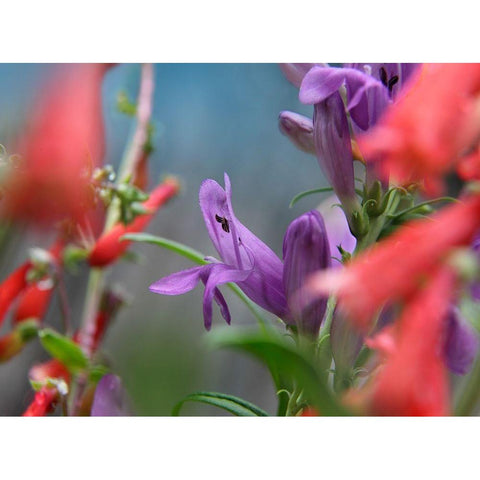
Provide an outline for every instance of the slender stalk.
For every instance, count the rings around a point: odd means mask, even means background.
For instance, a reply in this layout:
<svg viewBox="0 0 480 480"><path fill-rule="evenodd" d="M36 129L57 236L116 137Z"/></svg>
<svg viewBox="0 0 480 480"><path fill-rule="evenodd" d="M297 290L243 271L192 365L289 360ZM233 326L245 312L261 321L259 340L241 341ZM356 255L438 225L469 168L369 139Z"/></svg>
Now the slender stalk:
<svg viewBox="0 0 480 480"><path fill-rule="evenodd" d="M153 65L149 64L142 65L140 87L137 102L137 109L136 114L137 122L133 136L122 159L116 184L126 181L133 174L142 155L142 151L148 138L148 128L151 116L154 85L154 78ZM89 275L86 297L82 320L79 343L89 357L92 353L93 339L96 317L100 304L104 282L104 270L97 268L92 268ZM72 393L72 398L70 406L70 414L75 415L78 409L78 404L85 387L87 380L85 376L79 376L74 383ZM110 230L117 221L119 213L119 204L114 199L108 209L104 229L104 233Z"/></svg>

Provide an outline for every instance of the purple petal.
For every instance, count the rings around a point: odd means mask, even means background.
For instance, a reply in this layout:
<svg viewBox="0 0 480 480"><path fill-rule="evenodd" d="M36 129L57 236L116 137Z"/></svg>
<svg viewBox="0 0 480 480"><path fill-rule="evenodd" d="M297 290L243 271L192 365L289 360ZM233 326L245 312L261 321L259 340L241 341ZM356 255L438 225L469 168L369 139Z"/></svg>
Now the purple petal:
<svg viewBox="0 0 480 480"><path fill-rule="evenodd" d="M282 111L279 116L279 128L282 133L289 138L296 147L305 152L315 154L315 149L313 137L313 123L311 119L302 115L288 111Z"/></svg>
<svg viewBox="0 0 480 480"><path fill-rule="evenodd" d="M340 266L341 264L337 259L341 257L340 253L337 247L339 246L344 250L352 254L356 246L356 239L351 233L344 211L338 206L340 200L335 196L331 196L322 202L317 208L324 220L329 242L329 245L332 258L332 267Z"/></svg>
<svg viewBox="0 0 480 480"><path fill-rule="evenodd" d="M316 104L322 102L338 90L345 82L345 75L343 71L344 69L329 67L313 67L305 76L302 82L299 93L299 98L302 103L309 104Z"/></svg>
<svg viewBox="0 0 480 480"><path fill-rule="evenodd" d="M107 374L98 383L96 388L90 416L129 416L133 414L125 391L122 385L121 379L117 376L112 374Z"/></svg>
<svg viewBox="0 0 480 480"><path fill-rule="evenodd" d="M210 270L205 275L202 280L205 284L205 288L203 300L203 310L205 329L210 330L212 323L212 301L215 295L218 290L216 286L231 282L237 283L247 279L251 272L247 270L237 270L225 264L214 264ZM217 294L216 299L222 303Z"/></svg>
<svg viewBox="0 0 480 480"><path fill-rule="evenodd" d="M329 268L331 263L330 250L324 222L318 211L312 210L295 219L289 226L285 235L283 246L284 262L283 283L288 302L293 312L296 323L300 331L313 336L317 335L326 310L327 297L321 298L312 303L309 296L305 298L303 286L308 276L315 271Z"/></svg>
<svg viewBox="0 0 480 480"><path fill-rule="evenodd" d="M155 293L166 295L180 295L193 290L202 278L202 273L205 274L205 270L211 270L211 264L203 266L195 267L175 273L161 279L150 285L149 290Z"/></svg>
<svg viewBox="0 0 480 480"><path fill-rule="evenodd" d="M478 335L474 329L461 315L457 308L452 307L446 320L446 337L444 347L444 354L446 363L450 370L456 374L463 375L469 371L477 354L479 346L479 340Z"/></svg>
<svg viewBox="0 0 480 480"><path fill-rule="evenodd" d="M288 81L298 88L299 88L303 79L306 74L315 64L309 63L284 63L279 65L281 70Z"/></svg>

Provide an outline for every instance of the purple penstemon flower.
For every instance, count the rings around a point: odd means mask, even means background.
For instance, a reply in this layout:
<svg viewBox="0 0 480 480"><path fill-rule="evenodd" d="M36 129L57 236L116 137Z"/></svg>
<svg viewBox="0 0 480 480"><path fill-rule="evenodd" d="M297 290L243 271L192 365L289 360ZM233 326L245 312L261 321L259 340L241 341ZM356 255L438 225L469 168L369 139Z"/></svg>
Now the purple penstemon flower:
<svg viewBox="0 0 480 480"><path fill-rule="evenodd" d="M94 396L91 412L91 416L128 416L132 415L132 411L129 400L122 384L121 380L118 376L111 374L107 374L101 378L97 385Z"/></svg>
<svg viewBox="0 0 480 480"><path fill-rule="evenodd" d="M228 282L236 283L253 302L282 319L287 324L298 324L301 330L313 333L322 320L325 310L320 304L303 312L300 304L293 315L289 303L292 292L302 284L307 275L313 271L330 266L330 255L325 228L320 214L314 211L306 213L292 223L287 230L284 242L285 266L274 252L243 225L235 216L231 202L231 186L229 178L225 173L225 190L214 180L208 179L202 183L199 194L200 205L210 238L220 256L220 260L209 258L211 263L172 274L159 280L150 286L151 292L168 295L178 295L191 291L201 280L205 286L203 305L204 323L207 330L211 328L212 320L212 300L216 301L225 320L230 324L230 314L223 296L217 287ZM325 301L320 299L319 304Z"/></svg>
<svg viewBox="0 0 480 480"><path fill-rule="evenodd" d="M468 373L478 352L480 344L478 335L474 329L461 314L457 307L451 307L446 320L446 328L445 341L443 349L443 354L447 365L452 372L461 375Z"/></svg>

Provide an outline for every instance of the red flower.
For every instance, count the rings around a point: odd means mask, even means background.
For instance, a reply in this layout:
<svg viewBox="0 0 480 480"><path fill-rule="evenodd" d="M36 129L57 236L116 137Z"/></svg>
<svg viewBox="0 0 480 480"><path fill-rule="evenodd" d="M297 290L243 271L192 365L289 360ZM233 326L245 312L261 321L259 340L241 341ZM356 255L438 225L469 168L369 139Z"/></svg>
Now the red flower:
<svg viewBox="0 0 480 480"><path fill-rule="evenodd" d="M468 197L463 201L447 207L429 218L412 221L404 225L396 232L386 239L352 260L344 269L317 273L311 279L307 286L311 292L320 295L332 293L338 296L340 306L351 321L361 329L365 330L369 328L372 317L388 300L398 300L412 294L445 256L455 247L469 244L474 234L480 226L480 195Z"/></svg>
<svg viewBox="0 0 480 480"><path fill-rule="evenodd" d="M431 194L439 193L442 186L441 177L453 167L459 159L478 139L480 132L480 122L478 104L480 92L480 64L425 64L412 79L410 89L406 89L404 95L387 110L377 126L358 141L363 156L367 159L381 162L380 167L386 176L390 175L394 181L403 184L424 181L425 190Z"/></svg>
<svg viewBox="0 0 480 480"><path fill-rule="evenodd" d="M47 386L41 388L41 390L35 393L34 399L22 416L44 416L48 413L53 410L54 407L59 395L57 389L54 387L45 387Z"/></svg>
<svg viewBox="0 0 480 480"><path fill-rule="evenodd" d="M65 218L81 221L91 201L91 192L89 186L91 169L100 164L103 154L103 132L101 90L102 79L107 66L100 64L78 64L64 69L55 76L40 99L31 117L25 133L19 140L18 150L24 161L18 168L13 170L5 186L5 196L3 200L3 213L6 217L42 225L50 224L54 221Z"/></svg>
<svg viewBox="0 0 480 480"><path fill-rule="evenodd" d="M171 198L179 192L179 184L177 180L173 178L168 178L151 193L149 199L142 204L150 213L140 215L135 218L130 224L126 225L119 223L99 239L91 251L89 258L90 265L94 267L103 267L107 266L118 259L128 248L131 242L127 241L120 241L120 238L127 233L136 233L144 230L158 209Z"/></svg>
<svg viewBox="0 0 480 480"><path fill-rule="evenodd" d="M42 285L42 281L27 286L19 295L20 298L14 313L13 318L14 323L18 323L30 319L34 318L40 321L42 320L48 308L53 292L55 286L53 282L45 286ZM50 250L53 260L59 268L61 260L61 255L63 251L64 245L63 241L59 241L53 245L53 246Z"/></svg>
<svg viewBox="0 0 480 480"><path fill-rule="evenodd" d="M448 383L446 369L441 347L443 338L444 322L450 303L454 284L454 277L451 271L444 269L437 272L428 286L410 298L393 330L389 330L393 346L390 352L385 353L387 360L372 385L372 395L369 402L370 415L384 415L435 416L448 414L449 408Z"/></svg>
<svg viewBox="0 0 480 480"><path fill-rule="evenodd" d="M4 317L12 303L27 286L27 274L31 266L31 262L26 262L17 269L5 280L0 285L0 326L3 321Z"/></svg>
<svg viewBox="0 0 480 480"><path fill-rule="evenodd" d="M48 378L57 379L62 379L68 384L70 381L70 374L66 368L59 360L55 359L50 360L45 362L34 366L30 369L29 376L32 381L37 382L45 382Z"/></svg>

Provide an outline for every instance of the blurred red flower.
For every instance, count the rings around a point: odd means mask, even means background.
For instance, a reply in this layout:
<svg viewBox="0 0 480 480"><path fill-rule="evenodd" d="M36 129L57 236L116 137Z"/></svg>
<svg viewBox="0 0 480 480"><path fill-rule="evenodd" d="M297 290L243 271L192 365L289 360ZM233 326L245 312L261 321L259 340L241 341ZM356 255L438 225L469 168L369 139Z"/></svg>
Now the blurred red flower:
<svg viewBox="0 0 480 480"><path fill-rule="evenodd" d="M4 197L2 201L2 215L13 220L29 222L36 225L47 226L58 220L66 218L76 221L81 221L91 202L92 192L89 184L92 170L102 162L104 146L101 93L102 79L107 66L102 64L76 64L61 69L53 76L31 113L27 127L18 142L17 150L22 159L19 165L13 168L4 186Z"/></svg>
<svg viewBox="0 0 480 480"><path fill-rule="evenodd" d="M410 82L410 88L406 88L404 94L387 110L377 126L358 140L359 146L364 157L368 160L380 162L380 169L386 177L390 176L394 182L403 185L415 182L424 183L425 191L429 194L439 194L443 188L442 176L454 167L461 157L467 153L478 142L480 134L480 64L424 64L413 77Z"/></svg>

